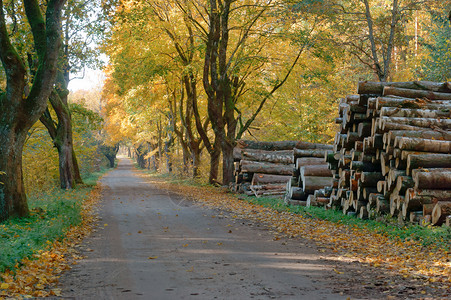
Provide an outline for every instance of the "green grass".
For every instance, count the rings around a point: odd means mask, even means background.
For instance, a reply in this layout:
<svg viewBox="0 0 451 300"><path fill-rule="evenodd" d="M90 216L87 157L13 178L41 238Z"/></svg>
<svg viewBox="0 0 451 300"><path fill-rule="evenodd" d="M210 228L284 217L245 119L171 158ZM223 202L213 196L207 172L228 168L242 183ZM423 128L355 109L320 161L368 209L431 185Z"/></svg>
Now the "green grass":
<svg viewBox="0 0 451 300"><path fill-rule="evenodd" d="M60 240L64 238L66 233L71 227L80 224L81 220L81 209L83 201L88 198L98 179L106 170L92 174L85 179L85 185L76 188L72 190L62 190L57 188L28 195L28 203L30 210L30 215L25 218L14 218L0 224L0 273L8 269L14 269L16 264L26 257L30 257L39 250L44 250L56 240Z"/></svg>
<svg viewBox="0 0 451 300"><path fill-rule="evenodd" d="M343 215L341 211L332 210L328 210L318 207L287 206L279 199L264 197L259 198L251 197L245 197L244 201L272 208L278 211L286 211L301 214L307 217L327 220L333 223L341 224L361 228L365 228L371 231L386 235L390 238L395 239L419 241L423 246L428 246L446 251L451 251L451 227L423 227L416 225L409 225L400 226L396 220L389 216L383 216L375 220L362 220L356 217ZM243 200L243 195L239 197Z"/></svg>

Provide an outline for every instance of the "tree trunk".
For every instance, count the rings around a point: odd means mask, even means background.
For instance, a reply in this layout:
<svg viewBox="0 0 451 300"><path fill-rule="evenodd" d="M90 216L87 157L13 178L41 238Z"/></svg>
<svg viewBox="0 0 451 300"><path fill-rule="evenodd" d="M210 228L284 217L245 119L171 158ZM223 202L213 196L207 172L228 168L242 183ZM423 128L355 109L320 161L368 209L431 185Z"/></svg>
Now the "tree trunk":
<svg viewBox="0 0 451 300"><path fill-rule="evenodd" d="M209 183L212 184L218 184L219 166L220 160L220 156L221 152L220 149L215 147L212 152L208 153L210 154L210 162L209 179Z"/></svg>
<svg viewBox="0 0 451 300"><path fill-rule="evenodd" d="M232 142L230 141L224 141L222 148L223 164L223 185L227 185L232 182L234 182L234 163L233 152L234 146Z"/></svg>
<svg viewBox="0 0 451 300"><path fill-rule="evenodd" d="M31 29L39 62L34 76L29 76L22 60L11 41L3 4L0 0L0 57L6 79L6 91L0 94L0 172L6 173L0 176L0 181L4 182L0 186L0 223L12 216L26 216L28 212L27 200L24 190L22 168L22 152L28 131L44 112L56 78L58 56L61 44L59 39L61 22L61 11L65 0L50 0L47 4L46 19L42 16L38 1L24 1L25 14ZM30 91L24 95L24 91L28 80L33 80Z"/></svg>
<svg viewBox="0 0 451 300"><path fill-rule="evenodd" d="M26 137L26 132L17 134L14 130L8 130L8 124L4 124L0 123L0 152L0 181L0 221L4 221L10 217L25 217L29 212L24 187L22 169L22 152Z"/></svg>

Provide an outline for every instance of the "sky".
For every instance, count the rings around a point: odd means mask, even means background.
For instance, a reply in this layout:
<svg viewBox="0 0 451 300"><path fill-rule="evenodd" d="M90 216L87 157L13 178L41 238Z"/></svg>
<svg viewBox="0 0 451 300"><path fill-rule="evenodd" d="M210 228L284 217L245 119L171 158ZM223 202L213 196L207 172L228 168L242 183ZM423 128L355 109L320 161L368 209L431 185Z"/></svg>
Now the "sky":
<svg viewBox="0 0 451 300"><path fill-rule="evenodd" d="M77 79L73 79L69 82L69 86L68 87L70 91L86 90L90 90L97 87L101 87L103 85L104 79L104 75L102 71L100 70L95 70L87 68L85 72L84 77L83 74L78 74L73 77L77 77ZM78 79L78 77L82 77L82 79Z"/></svg>

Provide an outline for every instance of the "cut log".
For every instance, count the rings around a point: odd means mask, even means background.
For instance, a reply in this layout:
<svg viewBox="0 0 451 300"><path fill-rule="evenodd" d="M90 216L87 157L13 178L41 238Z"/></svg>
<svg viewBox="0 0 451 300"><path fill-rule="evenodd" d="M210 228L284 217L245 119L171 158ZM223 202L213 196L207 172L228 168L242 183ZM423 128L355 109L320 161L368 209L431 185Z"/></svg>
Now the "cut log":
<svg viewBox="0 0 451 300"><path fill-rule="evenodd" d="M451 199L451 190L440 190L426 189L422 190L408 189L406 192L405 198L408 199L405 201L421 201L422 204L432 203L446 201L450 201Z"/></svg>
<svg viewBox="0 0 451 300"><path fill-rule="evenodd" d="M249 187L253 190L286 190L286 184L274 183L276 184L269 183L268 184L252 185Z"/></svg>
<svg viewBox="0 0 451 300"><path fill-rule="evenodd" d="M332 186L332 177L325 177L309 176L305 176L303 179L303 187L304 192L309 193L314 193L315 190L322 189L322 188Z"/></svg>
<svg viewBox="0 0 451 300"><path fill-rule="evenodd" d="M320 149L329 150L333 150L333 145L324 144L316 143L312 143L300 141L292 148L303 149Z"/></svg>
<svg viewBox="0 0 451 300"><path fill-rule="evenodd" d="M413 169L424 168L451 168L451 154L420 154L416 155L412 154L407 157L407 167L406 171L409 176Z"/></svg>
<svg viewBox="0 0 451 300"><path fill-rule="evenodd" d="M278 150L291 150L300 142L298 141L280 141L270 142L260 141L242 140L238 140L237 143L237 147L243 149L255 149L271 151Z"/></svg>
<svg viewBox="0 0 451 300"><path fill-rule="evenodd" d="M368 219L368 211L366 206L361 206L360 209L359 214L359 218L362 219Z"/></svg>
<svg viewBox="0 0 451 300"><path fill-rule="evenodd" d="M436 172L451 172L451 168L422 168L420 169L416 169L412 170L412 177L415 178L415 176L418 174L416 173L425 172L431 173Z"/></svg>
<svg viewBox="0 0 451 300"><path fill-rule="evenodd" d="M375 106L376 110L380 110L384 107L392 107L414 109L421 109L442 110L440 109L448 110L451 106L451 100L434 100L422 99L400 98L379 97L376 99Z"/></svg>
<svg viewBox="0 0 451 300"><path fill-rule="evenodd" d="M277 164L271 163L266 163L251 161L242 160L241 163L241 168L242 172L257 173L273 174L286 175L290 175L293 173L294 165Z"/></svg>
<svg viewBox="0 0 451 300"><path fill-rule="evenodd" d="M252 181L252 185L256 185L272 183L286 183L291 180L291 176L289 175L277 175L271 174L255 173L253 176Z"/></svg>
<svg viewBox="0 0 451 300"><path fill-rule="evenodd" d="M380 124L379 127L385 129L384 125L381 125L386 122L391 123L396 123L413 126L425 128L434 128L432 127L439 128L445 130L451 130L451 119L445 119L423 118L416 118L394 117L382 117L379 119Z"/></svg>
<svg viewBox="0 0 451 300"><path fill-rule="evenodd" d="M300 172L301 177L308 176L330 177L332 177L332 172L328 167L328 165L322 164L320 165L309 165L301 167Z"/></svg>
<svg viewBox="0 0 451 300"><path fill-rule="evenodd" d="M424 152L445 153L451 153L451 141L438 140L418 138L406 137L397 137L395 140L395 146L403 150L420 151Z"/></svg>
<svg viewBox="0 0 451 300"><path fill-rule="evenodd" d="M373 164L370 162L356 161L352 161L350 165L350 169L353 170L357 171L370 172L376 172L380 171L380 165L377 165Z"/></svg>
<svg viewBox="0 0 451 300"><path fill-rule="evenodd" d="M389 95L402 97L409 98L426 98L432 100L451 100L451 93L431 92L433 91L420 90L400 88L395 87L385 86L383 92L383 96L387 96Z"/></svg>
<svg viewBox="0 0 451 300"><path fill-rule="evenodd" d="M438 202L435 206L432 213L432 219L431 221L433 225L439 225L443 224L447 216L451 215L451 201L446 201L442 202Z"/></svg>
<svg viewBox="0 0 451 300"><path fill-rule="evenodd" d="M327 152L328 153L332 153L332 151L331 150L321 149L300 149L294 148L294 156L295 158L304 157L311 157L324 158Z"/></svg>
<svg viewBox="0 0 451 300"><path fill-rule="evenodd" d="M294 200L298 200L305 201L308 195L305 193L304 192L302 188L298 187L291 187L289 193L289 198Z"/></svg>
<svg viewBox="0 0 451 300"><path fill-rule="evenodd" d="M394 107L382 107L380 111L380 117L386 116L387 117L397 117L420 118L451 118L451 112L449 109L445 110L439 110L417 109L409 109Z"/></svg>
<svg viewBox="0 0 451 300"><path fill-rule="evenodd" d="M294 159L293 150L271 151L260 150L252 149L243 149L241 152L243 160L255 161L275 163L284 164L294 164Z"/></svg>
<svg viewBox="0 0 451 300"><path fill-rule="evenodd" d="M378 82L360 81L358 84L358 94L365 94L380 95L384 92L384 87L388 86L411 89L418 90L416 89L423 90L427 90L435 92L443 92L447 93L451 92L447 84L445 83L440 83L425 81L400 82Z"/></svg>
<svg viewBox="0 0 451 300"><path fill-rule="evenodd" d="M361 186L368 187L376 187L378 182L384 179L384 177L381 172L362 172L360 180L361 182Z"/></svg>
<svg viewBox="0 0 451 300"><path fill-rule="evenodd" d="M431 215L434 208L436 204L437 203L430 203L428 204L423 204L422 207L422 211L423 215Z"/></svg>
<svg viewBox="0 0 451 300"><path fill-rule="evenodd" d="M324 164L322 165L327 165L327 164L324 159L325 158L307 157L296 158L296 169L299 169L304 166L313 165L319 165Z"/></svg>
<svg viewBox="0 0 451 300"><path fill-rule="evenodd" d="M431 129L429 128L415 126L399 123L391 122L384 120L382 123L377 126L373 126L372 131L383 133L393 130L403 130L412 131L416 130L418 131L422 131L426 129Z"/></svg>
<svg viewBox="0 0 451 300"><path fill-rule="evenodd" d="M408 190L407 189L414 187L414 182L412 178L413 177L402 175L400 176L398 176L396 180L396 185L394 191L399 194L406 194L404 193Z"/></svg>
<svg viewBox="0 0 451 300"><path fill-rule="evenodd" d="M451 131L440 131L426 130L422 130L418 131L418 130L413 131L399 130L393 130L395 131L391 131L387 134L387 138L384 142L385 144L389 144L393 145L394 141L396 137L400 137L421 138L425 139L446 140L451 140Z"/></svg>
<svg viewBox="0 0 451 300"><path fill-rule="evenodd" d="M444 172L417 172L414 178L415 185L415 189L451 189L451 171L446 171Z"/></svg>

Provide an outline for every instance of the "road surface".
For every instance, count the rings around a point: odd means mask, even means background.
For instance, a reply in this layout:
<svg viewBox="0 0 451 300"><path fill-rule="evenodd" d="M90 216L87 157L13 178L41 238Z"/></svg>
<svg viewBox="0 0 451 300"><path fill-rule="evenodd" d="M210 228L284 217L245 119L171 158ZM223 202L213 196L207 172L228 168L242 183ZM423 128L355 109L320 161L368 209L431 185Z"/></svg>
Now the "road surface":
<svg viewBox="0 0 451 300"><path fill-rule="evenodd" d="M101 218L96 231L85 240L81 248L85 259L81 260L62 276L60 283L64 297L79 299L347 299L346 295L334 293L334 263L324 258L311 241L297 239L274 239L274 233L263 227L245 220L236 220L226 213L201 207L192 201L158 188L145 180L133 166L129 159L122 158L117 169L111 171L101 179L103 190L99 213Z"/></svg>

